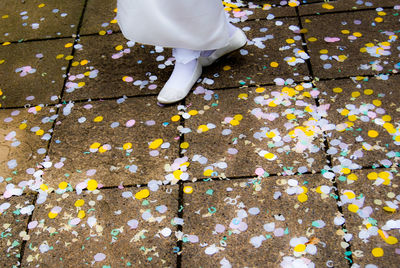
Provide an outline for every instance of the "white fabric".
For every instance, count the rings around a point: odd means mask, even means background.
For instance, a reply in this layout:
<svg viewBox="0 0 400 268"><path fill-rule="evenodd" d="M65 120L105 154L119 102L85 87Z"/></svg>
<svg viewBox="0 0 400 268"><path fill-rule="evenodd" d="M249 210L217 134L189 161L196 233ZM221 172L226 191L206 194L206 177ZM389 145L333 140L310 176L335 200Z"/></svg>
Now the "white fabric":
<svg viewBox="0 0 400 268"><path fill-rule="evenodd" d="M196 50L209 50L222 48L228 44L229 38L229 26L221 0L118 0L117 6L118 8L117 19L122 32L127 39L144 44L161 46L165 47L182 48Z"/></svg>

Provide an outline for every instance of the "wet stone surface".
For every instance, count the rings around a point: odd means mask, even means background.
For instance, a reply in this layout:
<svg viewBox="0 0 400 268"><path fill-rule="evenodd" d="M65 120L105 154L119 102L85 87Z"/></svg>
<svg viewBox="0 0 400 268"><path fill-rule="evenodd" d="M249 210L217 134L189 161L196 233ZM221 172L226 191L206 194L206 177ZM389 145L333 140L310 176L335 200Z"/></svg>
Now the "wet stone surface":
<svg viewBox="0 0 400 268"><path fill-rule="evenodd" d="M37 106L28 109L2 110L0 112L0 181L0 192L7 198L13 195L20 195L23 189L35 188L34 184L32 180L40 173L40 165L47 152L47 147L52 134L52 130L53 122L57 117L55 108Z"/></svg>
<svg viewBox="0 0 400 268"><path fill-rule="evenodd" d="M354 171L351 176L339 181L339 186L344 216L346 220L346 227L351 238L350 243L351 243L352 255L354 263L365 267L369 264L373 264L379 267L396 267L400 253L397 247L400 236L398 230L400 226L399 217L398 206L400 202L399 179L398 169L365 169L367 170Z"/></svg>
<svg viewBox="0 0 400 268"><path fill-rule="evenodd" d="M56 189L59 183L64 181L74 186L92 177L105 186L144 184L152 180L162 180L165 174L164 165L173 163L178 154L179 135L176 129L179 122L171 122L170 115L176 107L162 108L156 105L154 98L145 98L129 99L119 105L116 100L108 101L76 104L72 106L65 105L60 111L60 116L56 124L54 135L50 148L48 162L52 164L47 170L45 168L43 177L46 184ZM141 112L145 109L146 113Z"/></svg>
<svg viewBox="0 0 400 268"><path fill-rule="evenodd" d="M0 49L0 75L8 79L0 79L0 107L19 107L42 104L51 104L58 103L62 91L64 80L63 74L65 74L71 55L73 43L73 39L64 39L60 40L51 40L40 42L30 42L18 44L11 44Z"/></svg>
<svg viewBox="0 0 400 268"><path fill-rule="evenodd" d="M0 1L0 43L4 42L24 40L39 39L71 36L76 33L84 2L81 0L73 0L67 1L57 0L53 1L41 0L32 0L28 1Z"/></svg>
<svg viewBox="0 0 400 268"><path fill-rule="evenodd" d="M311 98L312 86L309 82L301 85L287 87L279 86L212 91L201 88L196 89L193 96L189 97L187 101L191 106L186 112L190 114L195 110L198 114L185 121L185 128L181 131L188 132L184 137L189 147L183 152L191 161L190 171L197 177L252 176L257 168L264 169L263 173L291 175L292 174L318 171L323 168L325 161L322 138L323 125L315 123L314 118L323 119L324 113L322 109L318 112L313 98Z"/></svg>
<svg viewBox="0 0 400 268"><path fill-rule="evenodd" d="M328 154L332 156L335 171L339 172L344 168L356 169L361 167L376 166L384 166L389 167L398 162L399 152L400 148L397 136L399 136L397 124L400 118L400 112L398 108L398 104L400 100L400 96L397 90L397 86L400 81L400 76L394 76L390 77L384 76L371 78L365 77L355 77L350 79L326 81L317 83L317 88L322 92L319 96L321 104L329 105L328 121L332 124L328 139L329 145Z"/></svg>
<svg viewBox="0 0 400 268"><path fill-rule="evenodd" d="M319 78L323 78L346 77L350 76L394 72L398 71L397 60L390 55L397 53L398 38L393 36L399 19L397 15L397 11L392 8L385 8L372 11L364 11L352 13L328 14L321 16L302 17L302 23L307 32L305 35L311 59L314 75Z"/></svg>
<svg viewBox="0 0 400 268"><path fill-rule="evenodd" d="M18 266L21 255L21 249L23 241L29 240L29 236L26 232L26 226L28 223L28 219L34 208L32 203L34 199L32 195L26 196L14 197L6 201L2 201L0 206L1 220L1 229L0 247L1 251L0 256L0 265L4 267Z"/></svg>
<svg viewBox="0 0 400 268"><path fill-rule="evenodd" d="M184 195L184 220L183 231L187 238L183 245L183 267L197 266L214 267L224 263L241 266L256 267L262 266L277 267L283 264L298 263L314 263L316 267L325 267L327 263L336 267L344 267L348 264L344 257L344 249L340 247L341 236L334 234L342 228L333 223L337 213L335 198L328 195L334 192L330 181L325 179L320 175L311 175L302 177L290 176L284 178L274 177L239 180L206 182L190 184L184 187L192 187L192 193Z"/></svg>
<svg viewBox="0 0 400 268"><path fill-rule="evenodd" d="M37 205L32 219L28 226L30 238L28 242L29 246L25 250L22 266L33 266L37 265L47 267L56 265L61 266L65 265L79 267L88 265L101 267L105 265L117 266L121 267L135 265L154 267L171 267L176 265L176 256L172 251L176 244L173 236L177 226L174 222L176 215L178 187L162 187L154 197L152 191L146 200L139 200L133 197L142 191L149 191L145 188L137 189L133 188L86 191L78 195L74 192L65 191L49 196L45 203ZM161 229L170 230L161 233Z"/></svg>

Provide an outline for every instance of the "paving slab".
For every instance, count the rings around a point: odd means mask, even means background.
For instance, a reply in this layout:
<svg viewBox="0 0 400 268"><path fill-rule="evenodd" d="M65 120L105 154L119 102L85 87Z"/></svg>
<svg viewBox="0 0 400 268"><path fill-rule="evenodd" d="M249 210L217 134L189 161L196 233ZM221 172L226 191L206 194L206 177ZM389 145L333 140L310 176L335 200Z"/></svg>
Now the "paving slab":
<svg viewBox="0 0 400 268"><path fill-rule="evenodd" d="M88 34L98 33L102 35L120 31L118 24L116 20L117 2L116 0L88 0L80 32L81 35Z"/></svg>
<svg viewBox="0 0 400 268"><path fill-rule="evenodd" d="M212 65L203 69L202 79L202 84L208 88L212 89L228 87L235 87L247 85L272 84L276 78L282 78L286 79L291 78L300 81L308 77L309 74L305 60L308 56L303 50L302 45L300 31L297 18L282 19L255 21L250 21L235 25L245 30L248 40L247 46L222 58Z"/></svg>
<svg viewBox="0 0 400 268"><path fill-rule="evenodd" d="M299 13L301 16L306 15L327 13L331 13L345 11L351 11L369 9L389 7L392 7L399 3L395 0L374 0L370 1L348 0L336 0L338 1L333 1L317 3L308 5L299 5Z"/></svg>
<svg viewBox="0 0 400 268"><path fill-rule="evenodd" d="M390 9L375 10L334 14L325 14L317 16L302 17L303 31L306 31L305 35L309 52L311 57L311 62L314 74L317 78L327 78L346 77L358 75L398 72L398 61L391 54L396 52L396 48L399 43L398 37L394 36L398 22L398 10Z"/></svg>
<svg viewBox="0 0 400 268"><path fill-rule="evenodd" d="M39 265L43 267L66 266L82 267L88 265L97 267L112 266L125 267L130 266L169 267L176 266L176 254L172 253L177 243L173 233L178 228L175 222L178 192L178 187L161 187L157 193L150 192L150 196L145 199L139 200L133 197L147 188L135 189L130 188L120 189L97 190L76 195L75 191L49 195L45 203L37 204L32 220L29 224L29 232L30 238L25 249L22 263L23 267Z"/></svg>
<svg viewBox="0 0 400 268"><path fill-rule="evenodd" d="M122 34L114 34L103 36L84 36L80 38L79 44L81 47L75 53L74 61L69 73L69 78L67 82L64 100L75 100L116 97L141 95L158 93L169 77L172 71L172 60L168 61L171 56L171 50L160 48L157 53L153 46L145 46L138 44L132 46L130 42L124 38ZM165 65L166 61L170 64L170 66Z"/></svg>
<svg viewBox="0 0 400 268"><path fill-rule="evenodd" d="M288 175L307 172L315 172L321 170L324 166L326 161L323 148L322 131L318 126L314 126L312 115L316 115L314 99L306 97L310 95L309 90L303 88L307 85L311 87L311 83L304 83L303 87L299 84L296 91L294 84L292 87L276 86L261 88L248 88L213 91L206 91L201 88L196 89L195 94L189 96L186 102L190 106L186 112L190 114L195 110L198 114L185 121L185 140L189 147L182 152L191 160L189 169L196 178L234 176L253 176L256 172ZM307 106L313 107L310 112L305 111Z"/></svg>
<svg viewBox="0 0 400 268"><path fill-rule="evenodd" d="M33 195L29 196L22 196L16 197L6 200L1 200L0 205L1 229L0 250L1 248L0 259L0 265L4 267L16 267L20 265L20 257L22 244L24 240L28 240L29 236L26 232L27 224L33 208L32 201L33 203Z"/></svg>
<svg viewBox="0 0 400 268"><path fill-rule="evenodd" d="M339 186L343 209L343 213L346 220L346 226L348 233L352 235L351 244L352 255L354 263L364 267L371 263L377 267L397 267L400 252L398 242L400 235L398 231L399 225L399 217L398 206L400 202L399 177L398 169L368 169L353 172L359 178L350 184L340 181ZM378 255L383 251L383 256ZM392 210L390 209L397 207L397 209Z"/></svg>
<svg viewBox="0 0 400 268"><path fill-rule="evenodd" d="M55 108L37 106L28 109L0 110L0 180L0 193L7 198L11 196L14 189L22 189L30 187L29 181L34 179L33 175L39 168L40 164L46 156L48 143L52 133L53 122L57 117ZM5 190L8 184L8 191Z"/></svg>
<svg viewBox="0 0 400 268"><path fill-rule="evenodd" d="M340 173L343 168L357 169L361 167L380 166L390 167L392 165L399 162L400 143L395 139L399 135L397 123L400 119L400 110L398 106L400 99L400 95L397 90L397 86L400 82L399 75L371 77L356 77L349 79L334 80L321 82L316 84L321 93L319 96L320 102L330 106L327 118L330 124L334 124L330 128L328 140L330 147L328 153L332 156L333 164L335 167L335 171Z"/></svg>
<svg viewBox="0 0 400 268"><path fill-rule="evenodd" d="M157 105L154 97L129 99L118 105L119 100L100 101L85 103L77 103L72 107L65 105L60 110L60 116L57 122L49 151L49 161L53 165L44 171L43 177L46 184L50 187L57 189L59 184L64 181L70 183L73 187L89 178L93 178L105 186L111 186L139 184L145 184L152 180L163 180L165 174L164 165L173 163L179 155L179 133L176 129L180 122L172 122L170 118L177 113L176 107L170 107L162 108Z"/></svg>
<svg viewBox="0 0 400 268"><path fill-rule="evenodd" d="M0 23L0 42L25 40L72 36L76 33L85 0L77 0L65 1L59 0L53 1L33 0L31 1L0 1L1 16Z"/></svg>
<svg viewBox="0 0 400 268"><path fill-rule="evenodd" d="M12 44L2 47L0 51L0 75L8 78L0 80L0 107L22 107L32 105L58 103L63 86L64 78L68 64L68 57L72 52L73 39L63 39L61 40L56 40L40 41Z"/></svg>
<svg viewBox="0 0 400 268"><path fill-rule="evenodd" d="M338 211L335 199L328 195L334 193L330 181L325 179L320 175L308 175L305 176L271 177L259 180L259 178L238 180L189 183L185 185L184 191L192 191L192 194L184 194L183 225L184 238L182 256L182 267L215 267L225 263L230 264L234 267L279 267L284 263L298 267L300 263L315 264L315 267L346 267L347 263L344 257L345 250L340 245L341 237L335 233L342 230L340 225L334 226L334 220ZM305 195L309 199L304 202L299 202ZM320 188L326 193L321 194Z"/></svg>

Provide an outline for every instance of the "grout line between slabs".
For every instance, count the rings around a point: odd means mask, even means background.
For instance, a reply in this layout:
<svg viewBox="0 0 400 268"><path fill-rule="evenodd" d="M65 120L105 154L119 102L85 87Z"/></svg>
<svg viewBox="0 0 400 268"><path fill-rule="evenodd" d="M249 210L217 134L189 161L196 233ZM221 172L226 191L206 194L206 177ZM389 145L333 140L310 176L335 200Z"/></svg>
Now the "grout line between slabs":
<svg viewBox="0 0 400 268"><path fill-rule="evenodd" d="M323 135L324 153L327 164L331 168L333 167L332 162L332 155L328 154L329 146L327 135L325 131L323 131ZM340 200L340 195L336 179L332 180L336 197L336 206L338 213L339 211L344 218L342 207L338 203ZM351 243L349 243L345 250L345 254L344 258L348 261L349 268L351 268L353 261L351 252ZM308 69L313 82L315 78L310 58L306 60ZM309 56L309 51L305 37L303 33L301 33L302 40L303 44L303 48ZM303 29L301 18L298 7L296 7L296 11L298 18L300 29ZM321 106L318 97L314 99L317 107ZM341 226L343 230L347 230L345 221ZM346 242L343 236L343 241Z"/></svg>
<svg viewBox="0 0 400 268"><path fill-rule="evenodd" d="M21 244L20 255L19 260L19 264L22 268L22 263L25 251L26 243L27 245L27 240L23 240ZM28 236L29 232L28 225L32 220L35 209L31 212L31 213L28 218L27 224L25 230L25 231ZM34 205L35 205L39 194L35 193L31 204Z"/></svg>

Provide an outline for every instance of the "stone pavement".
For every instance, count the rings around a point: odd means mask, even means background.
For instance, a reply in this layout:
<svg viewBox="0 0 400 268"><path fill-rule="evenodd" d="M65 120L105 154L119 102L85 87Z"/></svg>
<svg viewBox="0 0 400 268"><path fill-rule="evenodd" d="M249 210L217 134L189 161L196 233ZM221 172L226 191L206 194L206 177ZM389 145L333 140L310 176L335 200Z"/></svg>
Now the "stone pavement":
<svg viewBox="0 0 400 268"><path fill-rule="evenodd" d="M174 61L170 49L139 45L124 39L115 20L117 1L99 0L0 0L0 192L1 245L0 265L6 267L142 267L399 267L400 253L399 179L400 139L400 41L400 2L396 0L357 0L315 1L308 0L223 2L232 21L247 33L248 45L207 68L189 96L179 104L164 107L156 103L156 97L172 70Z"/></svg>

